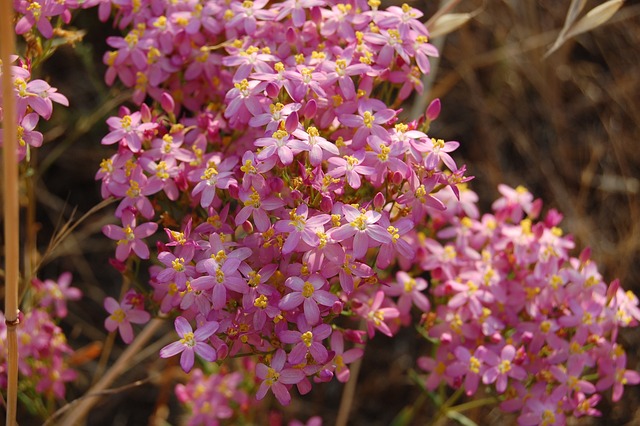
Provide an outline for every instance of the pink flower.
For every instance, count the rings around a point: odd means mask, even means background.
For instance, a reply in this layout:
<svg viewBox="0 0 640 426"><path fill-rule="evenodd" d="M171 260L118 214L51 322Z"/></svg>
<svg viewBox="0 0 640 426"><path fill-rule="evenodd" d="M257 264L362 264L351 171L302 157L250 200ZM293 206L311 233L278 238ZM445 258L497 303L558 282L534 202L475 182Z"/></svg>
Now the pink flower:
<svg viewBox="0 0 640 426"><path fill-rule="evenodd" d="M252 187L251 192L245 191L241 191L240 198L243 202L244 206L237 214L235 218L236 225L240 225L246 221L252 215L258 232L265 232L272 225L267 212L282 207L285 201L272 195L265 196Z"/></svg>
<svg viewBox="0 0 640 426"><path fill-rule="evenodd" d="M353 189L358 189L361 185L361 179L360 175L370 175L374 173L375 169L371 167L361 165L364 160L365 155L363 151L358 151L350 155L346 155L341 158L339 157L332 157L327 160L332 167L327 174L335 178L346 176L347 182Z"/></svg>
<svg viewBox="0 0 640 426"><path fill-rule="evenodd" d="M385 293L390 296L399 296L397 307L400 315L404 317L408 316L413 303L423 312L429 312L431 306L429 300L423 292L428 286L427 282L422 278L413 278L407 273L403 271L399 271L396 275L396 281L384 289Z"/></svg>
<svg viewBox="0 0 640 426"><path fill-rule="evenodd" d="M285 285L295 291L284 296L279 304L279 308L286 311L292 310L302 304L305 318L308 324L313 325L317 324L320 319L320 310L318 304L329 308L338 300L337 296L323 289L327 284L326 280L315 273L306 280L299 277L289 277L285 283Z"/></svg>
<svg viewBox="0 0 640 426"><path fill-rule="evenodd" d="M293 252L296 248L301 240L305 243L312 247L317 246L320 242L317 232L324 232L324 224L330 221L330 216L326 214L320 214L307 219L309 211L306 204L301 204L295 210L291 210L289 214L290 219L277 221L275 225L275 229L280 232L287 232L289 233L282 248L282 253L287 254Z"/></svg>
<svg viewBox="0 0 640 426"><path fill-rule="evenodd" d="M320 364L326 362L329 355L327 349L321 342L332 334L331 325L325 324L321 324L313 328L301 318L298 322L299 330L286 330L279 333L278 337L284 343L295 344L289 355L289 362L292 364L299 364L304 360L307 354L310 354L315 361Z"/></svg>
<svg viewBox="0 0 640 426"><path fill-rule="evenodd" d="M387 140L389 137L388 130L381 126L394 118L396 114L394 110L388 108L375 112L369 104L363 103L358 106L359 115L349 114L344 114L339 116L339 121L347 127L358 128L353 137L352 144L352 149L360 149L364 147L369 135L374 135L383 140Z"/></svg>
<svg viewBox="0 0 640 426"><path fill-rule="evenodd" d="M45 294L40 302L41 306L46 307L54 305L57 318L65 318L67 314L67 308L66 304L67 300L79 300L82 295L81 291L79 289L70 286L72 280L72 276L70 272L65 272L60 275L57 281L49 280L42 282L38 280L34 280L34 283L41 287Z"/></svg>
<svg viewBox="0 0 640 426"><path fill-rule="evenodd" d="M346 351L344 349L344 340L342 332L334 331L330 339L332 351L335 353L332 363L336 374L336 378L342 383L346 383L349 379L350 375L350 371L347 365L362 357L364 351L360 348L353 348Z"/></svg>
<svg viewBox="0 0 640 426"><path fill-rule="evenodd" d="M513 363L516 352L515 348L511 345L507 345L502 348L500 356L491 351L487 351L484 356L484 360L490 367L483 373L483 384L490 384L496 382L496 391L501 394L506 390L508 378L510 377L519 380L524 380L527 376L526 371L520 366Z"/></svg>
<svg viewBox="0 0 640 426"><path fill-rule="evenodd" d="M330 236L337 241L343 241L353 237L353 254L356 259L363 257L369 247L391 242L391 237L388 231L381 226L376 224L381 218L381 214L372 210L365 211L361 211L350 205L343 205L343 212L348 223L330 231Z"/></svg>
<svg viewBox="0 0 640 426"><path fill-rule="evenodd" d="M122 117L111 117L106 121L110 128L111 132L102 139L102 145L108 145L117 143L122 141L132 152L139 152L142 146L142 137L144 132L150 130L155 129L157 125L154 123L141 123L142 117L140 112L138 111L131 114L127 114Z"/></svg>
<svg viewBox="0 0 640 426"><path fill-rule="evenodd" d="M488 350L483 346L479 346L475 351L473 355L471 353L466 347L461 346L457 346L454 351L457 361L455 361L447 367L446 374L453 377L465 377L464 384L467 396L473 395L476 391L484 369L483 360L485 354Z"/></svg>
<svg viewBox="0 0 640 426"><path fill-rule="evenodd" d="M158 227L158 223L150 222L136 225L136 219L135 215L131 210L127 209L122 213L122 221L123 227L111 224L105 225L102 229L103 233L109 238L118 241L118 245L116 249L116 259L120 261L125 261L129 256L132 250L140 259L148 259L150 254L147 245L141 240L155 233Z"/></svg>
<svg viewBox="0 0 640 426"><path fill-rule="evenodd" d="M286 385L292 385L300 382L305 378L305 374L301 369L285 368L286 354L282 349L278 349L273 356L271 360L270 366L260 363L256 366L256 376L262 381L256 394L256 399L262 400L270 388L279 402L283 405L287 405L292 400Z"/></svg>
<svg viewBox="0 0 640 426"><path fill-rule="evenodd" d="M207 361L214 362L217 358L216 351L206 342L210 336L216 332L219 326L218 322L214 321L207 322L201 326L194 332L189 322L183 316L178 316L175 320L175 327L176 331L180 337L180 340L169 344L161 349L159 355L163 358L168 358L181 353L180 364L184 371L188 373L192 368L194 364L194 354L197 354Z"/></svg>
<svg viewBox="0 0 640 426"><path fill-rule="evenodd" d="M369 337L372 338L375 334L375 328L391 338L393 334L386 321L399 317L400 313L396 307L381 307L386 298L383 291L379 290L368 303L363 304L359 312L358 312L367 322L367 329Z"/></svg>
<svg viewBox="0 0 640 426"><path fill-rule="evenodd" d="M121 305L111 297L107 297L104 302L104 307L111 315L105 319L105 328L111 332L118 330L124 342L128 344L133 340L133 331L131 323L140 324L148 322L151 317L149 313L140 309L135 308L123 301Z"/></svg>

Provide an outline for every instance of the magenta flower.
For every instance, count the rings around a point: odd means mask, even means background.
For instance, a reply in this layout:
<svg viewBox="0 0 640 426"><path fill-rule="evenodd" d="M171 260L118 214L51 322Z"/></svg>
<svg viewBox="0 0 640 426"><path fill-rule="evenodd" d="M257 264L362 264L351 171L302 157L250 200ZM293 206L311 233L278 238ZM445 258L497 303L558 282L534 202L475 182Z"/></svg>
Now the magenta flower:
<svg viewBox="0 0 640 426"><path fill-rule="evenodd" d="M350 375L350 371L347 365L362 357L364 351L360 348L353 348L346 351L344 349L344 342L343 333L337 331L332 333L330 341L332 350L335 354L331 362L332 362L337 380L345 384L349 379Z"/></svg>
<svg viewBox="0 0 640 426"><path fill-rule="evenodd" d="M305 151L309 152L309 161L311 165L315 167L320 165L325 158L331 155L338 156L339 154L339 150L335 144L328 141L324 138L320 136L317 128L313 126L309 126L306 131L299 129L293 132L293 134L297 139L292 140L289 144L289 147L301 151Z"/></svg>
<svg viewBox="0 0 640 426"><path fill-rule="evenodd" d="M147 245L141 240L155 233L158 227L158 223L150 222L136 225L136 218L134 213L127 208L122 215L122 221L123 227L111 224L105 225L102 229L103 233L109 238L117 241L118 243L116 250L116 259L120 261L125 261L129 256L132 250L140 259L148 259L150 253Z"/></svg>
<svg viewBox="0 0 640 426"><path fill-rule="evenodd" d="M217 358L217 353L210 345L206 343L210 336L218 330L219 323L215 321L207 322L201 326L194 332L189 322L184 317L180 316L175 319L175 327L176 331L180 337L180 340L169 344L161 349L159 353L160 357L167 358L174 356L181 353L180 364L184 371L188 373L194 366L195 353L207 361L214 362Z"/></svg>
<svg viewBox="0 0 640 426"><path fill-rule="evenodd" d="M368 248L391 242L392 238L388 231L376 223L380 220L381 214L372 210L363 212L350 205L344 205L342 209L345 217L348 223L339 227L329 231L331 237L338 241L343 241L353 237L353 254L356 259L363 257L365 255Z"/></svg>
<svg viewBox="0 0 640 426"><path fill-rule="evenodd" d="M635 385L640 383L640 373L634 370L626 370L626 355L619 347L613 349L622 353L611 360L612 352L606 353L605 357L598 359L599 375L599 379L595 386L599 392L612 387L613 391L612 399L615 403L620 400L623 394L625 385Z"/></svg>
<svg viewBox="0 0 640 426"><path fill-rule="evenodd" d="M105 319L105 328L111 332L118 330L124 342L128 344L133 340L133 331L131 323L139 324L143 324L149 321L151 317L149 313L140 309L135 308L123 301L121 304L111 297L107 297L104 302L104 307L111 315Z"/></svg>
<svg viewBox="0 0 640 426"><path fill-rule="evenodd" d="M399 317L400 313L397 308L389 306L383 308L382 305L385 300L384 292L381 290L376 292L372 299L362 305L359 313L367 322L367 329L369 337L372 338L375 334L375 329L392 338L393 334L386 321Z"/></svg>
<svg viewBox="0 0 640 426"><path fill-rule="evenodd" d="M52 87L43 80L38 79L27 82L22 77L17 77L14 81L14 86L17 97L16 101L17 113L18 118L26 115L27 107L31 107L36 113L46 120L50 118L53 111L53 106L52 101L65 106L69 106L68 100L63 94L57 93L57 89Z"/></svg>
<svg viewBox="0 0 640 426"><path fill-rule="evenodd" d="M396 275L396 281L383 289L388 296L399 296L397 307L400 315L404 317L408 316L413 303L423 312L429 312L431 306L429 300L423 292L428 286L427 282L422 278L413 278L404 271L399 271Z"/></svg>
<svg viewBox="0 0 640 426"><path fill-rule="evenodd" d="M476 391L484 369L483 363L483 359L487 349L483 346L479 346L472 355L470 351L465 347L461 346L457 346L454 351L457 361L455 361L446 368L446 375L453 377L465 377L464 382L465 392L468 396L473 395Z"/></svg>
<svg viewBox="0 0 640 426"><path fill-rule="evenodd" d="M322 341L330 336L332 332L331 326L327 324L321 324L313 328L303 320L299 320L299 330L286 330L281 332L278 336L283 343L295 344L289 355L289 362L292 364L299 364L304 360L307 354L310 354L315 361L320 364L326 362L329 355L327 350Z"/></svg>
<svg viewBox="0 0 640 426"><path fill-rule="evenodd" d="M122 142L133 152L139 152L142 146L142 137L145 131L151 130L156 128L157 124L153 123L141 123L142 117L140 111L120 117L111 117L106 121L110 128L111 132L102 139L102 144L107 145Z"/></svg>
<svg viewBox="0 0 640 426"><path fill-rule="evenodd" d="M302 304L305 318L308 324L313 325L317 324L320 319L320 310L318 304L329 308L338 300L337 296L327 291L322 289L327 283L325 279L315 273L306 280L306 281L299 277L289 277L285 283L286 286L294 290L283 297L279 304L280 309L290 311Z"/></svg>
<svg viewBox="0 0 640 426"><path fill-rule="evenodd" d="M346 155L341 158L339 157L332 157L328 159L329 164L333 166L327 174L335 178L346 176L347 183L354 189L360 188L361 184L361 179L360 175L368 176L374 173L375 169L372 167L361 165L364 160L365 155L363 151L357 151L350 155Z"/></svg>
<svg viewBox="0 0 640 426"><path fill-rule="evenodd" d="M330 216L326 214L321 214L308 218L308 208L306 204L301 204L295 210L291 210L289 214L290 219L277 221L275 225L275 229L280 232L285 232L289 233L282 248L282 253L287 254L293 252L296 248L301 240L305 243L312 247L317 246L320 242L317 232L324 232L324 224L330 221Z"/></svg>
<svg viewBox="0 0 640 426"><path fill-rule="evenodd" d="M359 115L349 114L344 114L339 116L339 121L347 127L357 128L356 132L353 137L352 146L355 149L360 149L365 147L368 135L374 135L383 140L389 139L388 131L381 125L385 124L395 117L395 111L391 109L383 109L376 112L367 104L362 104L359 108Z"/></svg>
<svg viewBox="0 0 640 426"><path fill-rule="evenodd" d="M45 293L39 304L43 307L47 307L54 304L56 316L60 318L66 317L67 313L67 308L66 304L67 300L79 300L82 295L81 291L79 289L70 286L72 280L72 276L70 272L63 272L60 276L57 281L49 280L42 282L38 280L34 280L34 284L40 285Z"/></svg>
<svg viewBox="0 0 640 426"><path fill-rule="evenodd" d="M256 157L258 160L267 161L277 156L285 166L291 164L293 161L294 153L289 144L294 140L289 138L289 134L284 130L277 130L269 137L260 138L255 141L254 145L263 148Z"/></svg>
<svg viewBox="0 0 640 426"><path fill-rule="evenodd" d="M257 19L264 20L273 19L274 15L271 10L262 10L267 4L269 0L256 0L254 1L234 2L230 4L231 9L233 12L233 18L228 22L229 27L235 28L235 27L243 29L249 35L253 35L257 28Z"/></svg>
<svg viewBox="0 0 640 426"><path fill-rule="evenodd" d="M279 402L283 405L287 405L292 400L286 385L291 385L296 384L305 379L305 374L301 369L285 368L286 354L282 349L278 349L271 359L270 367L260 362L256 367L256 376L262 381L256 394L256 399L262 400L270 388Z"/></svg>
<svg viewBox="0 0 640 426"><path fill-rule="evenodd" d="M483 374L483 384L490 384L496 382L496 391L501 394L506 390L509 377L519 380L524 380L527 376L526 371L520 366L512 362L516 354L516 349L511 345L507 345L502 348L500 356L491 351L487 351L484 356L484 360L489 367Z"/></svg>
<svg viewBox="0 0 640 426"><path fill-rule="evenodd" d="M267 211L271 211L281 207L284 205L284 201L281 199L271 195L265 197L254 188L252 187L250 192L241 191L240 197L244 204L244 206L237 214L235 218L236 225L240 225L246 221L251 216L252 216L257 229L260 232L265 232L272 225Z"/></svg>

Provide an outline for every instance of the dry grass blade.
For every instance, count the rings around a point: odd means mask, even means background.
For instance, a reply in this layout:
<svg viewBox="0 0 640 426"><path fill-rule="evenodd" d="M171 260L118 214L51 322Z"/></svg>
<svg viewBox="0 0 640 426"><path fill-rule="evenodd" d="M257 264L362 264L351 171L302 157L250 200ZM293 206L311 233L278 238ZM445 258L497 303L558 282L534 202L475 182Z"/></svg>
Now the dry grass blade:
<svg viewBox="0 0 640 426"><path fill-rule="evenodd" d="M77 221L73 222L73 213L71 219L61 226L59 230L52 237L46 250L43 254L39 262L35 267L34 274L38 271L43 264L51 257L58 246L83 222L92 215L111 204L116 200L112 198L109 198L104 200L89 210L81 217Z"/></svg>
<svg viewBox="0 0 640 426"><path fill-rule="evenodd" d="M585 0L574 0L572 3L563 27L554 44L545 54L545 58L549 56L564 44L568 40L573 37L582 33L590 31L600 26L609 20L618 10L623 4L625 0L611 0L593 8L582 18L576 22L577 16L584 6Z"/></svg>
<svg viewBox="0 0 640 426"><path fill-rule="evenodd" d="M570 38L585 32L590 31L600 26L609 20L619 9L623 4L625 0L611 0L592 9L581 19L567 31L566 37Z"/></svg>
<svg viewBox="0 0 640 426"><path fill-rule="evenodd" d="M430 29L434 23L436 21L443 15L448 13L456 7L461 0L451 0L447 1L440 1L441 6L431 17L425 24L428 29Z"/></svg>
<svg viewBox="0 0 640 426"><path fill-rule="evenodd" d="M572 0L569 10L567 14L563 28L560 34L560 37L564 36L575 21L583 9L586 3L586 0Z"/></svg>
<svg viewBox="0 0 640 426"><path fill-rule="evenodd" d="M474 15L473 13L450 13L441 15L438 19L433 22L429 28L429 33L431 38L436 38L450 33L458 29L468 22Z"/></svg>

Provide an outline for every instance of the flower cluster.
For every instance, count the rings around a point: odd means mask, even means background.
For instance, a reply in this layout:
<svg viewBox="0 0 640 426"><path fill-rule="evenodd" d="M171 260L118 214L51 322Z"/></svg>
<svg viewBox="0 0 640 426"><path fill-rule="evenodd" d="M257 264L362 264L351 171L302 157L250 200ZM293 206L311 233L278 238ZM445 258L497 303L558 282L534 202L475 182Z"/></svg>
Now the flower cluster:
<svg viewBox="0 0 640 426"><path fill-rule="evenodd" d="M49 120L53 111L53 102L68 106L68 99L43 80L38 79L32 80L30 62L21 60L16 56L12 56L12 63L8 65L12 76L17 110L16 114L18 123L17 131L18 143L18 156L20 161L27 157L31 147L41 147L43 140L43 134L35 130L40 118ZM4 130L0 129L0 144L2 144ZM4 112L0 106L0 121ZM4 70L0 65L0 77ZM2 94L0 94L0 105L2 102Z"/></svg>
<svg viewBox="0 0 640 426"><path fill-rule="evenodd" d="M640 373L626 369L626 353L616 341L619 328L637 325L640 315L636 296L621 289L616 281L607 286L586 249L577 259L568 254L575 244L557 226L563 216L552 209L542 220L537 220L542 205L524 187L512 188L500 185L502 197L493 203L493 214L462 214L436 214L431 235L439 241L421 235L418 259L422 269L431 273L430 293L438 307L423 316L424 333L440 345L434 357L422 357L419 366L428 372L426 387L433 390L442 380L454 387L463 386L467 395L473 395L481 384L490 385L501 400L501 408L506 411L520 411L519 423L524 425L545 424L564 424L565 416L599 415L595 407L603 391L613 388L613 401L620 400L624 385L640 383Z"/></svg>
<svg viewBox="0 0 640 426"><path fill-rule="evenodd" d="M20 325L17 329L18 348L20 355L18 365L21 376L21 383L25 390L25 395L29 395L28 388L34 391L33 396L38 394L42 397L63 399L65 395L65 384L75 379L77 373L69 367L68 357L72 354L72 350L68 344L64 332L55 324L67 315L66 301L78 300L81 296L80 290L70 286L72 276L68 273L63 273L57 281L51 280L34 280L33 287L34 308L20 315ZM7 332L4 315L0 311L0 388L6 388L7 384L6 356Z"/></svg>
<svg viewBox="0 0 640 426"><path fill-rule="evenodd" d="M429 72L429 57L436 55L418 11L407 5L381 10L379 0L339 2L320 0L290 1L270 4L266 1L113 2L117 21L124 35L106 40L114 50L104 55L109 85L117 79L134 90L135 108L121 107L118 115L108 119L109 131L101 143L118 147L116 153L103 161L95 178L101 180L102 196L119 200L115 215L121 224L104 226L104 234L118 243L113 263L123 271L136 268L139 260L152 260L148 294L130 293L120 302L110 298L104 304L110 315L105 324L110 331L118 329L125 343L134 338L131 323L147 322L151 313L173 316L178 339L160 350L160 357L180 356L180 366L189 373L200 359L210 362L252 353L262 356L255 364L258 400L271 392L280 403L288 404L294 387L303 395L317 382L349 379L349 364L363 355L361 345L378 332L392 337L401 325L410 325L414 308L423 314L424 333L439 345L436 357L420 359L420 366L431 372L426 384L430 390L443 381L474 394L481 381L503 397L503 409L521 411L522 424L563 422L565 413L594 415L599 393L613 386L617 399L624 383L636 383L637 376L625 370L625 354L616 343L618 327L637 324L636 298L602 282L593 262L569 257L572 242L558 230L559 214L553 212L535 224L541 206L528 192L504 187L491 215L479 216L475 194L463 186L470 178L450 155L460 144L428 135L430 122L438 117L439 102L434 102L420 121L402 121L400 105L413 91L421 91L420 74ZM228 415L230 395L199 388L201 370L195 369L196 381L180 388L185 401L204 392L220 405L193 407L193 413L214 422Z"/></svg>
<svg viewBox="0 0 640 426"><path fill-rule="evenodd" d="M108 42L119 50L106 54L109 82L116 74L128 86L135 77L138 102L148 93L155 98L158 109L143 103L138 111L122 108L120 115L107 120L110 130L102 144L118 144L118 152L103 162L96 178L101 179L103 196L120 199L116 214L123 224L105 226L104 234L117 241L116 260L124 269L131 258L152 258L144 239L154 237L158 221L164 226L168 241L159 244L158 263L151 268L152 297L161 313L179 314L175 326L180 339L162 350L161 356L181 355L181 364L187 372L194 364L194 353L209 361L247 353L270 353L271 361L259 364L256 373L263 381L259 399L270 389L283 404L289 401L289 388L295 384L303 394L311 388L310 379L323 382L334 376L345 382L349 375L348 364L362 355L361 348L345 349L345 340L362 344L365 338L360 331L336 326L338 316L364 318L371 338L376 331L392 335L390 322L401 314L382 290L387 268L397 263L398 257L410 263L416 254L409 242L415 224L426 220L428 211L444 210L445 205L431 194L469 180L449 155L459 144L427 136L425 123L400 121L390 99L401 101L419 85L420 70L428 70L427 56L436 54L420 21L421 12L406 6L378 11L378 1L369 4L287 3L248 2L167 3L164 8L122 9L120 19L133 27L124 38L113 37ZM118 308L115 300L109 300L111 317Z"/></svg>

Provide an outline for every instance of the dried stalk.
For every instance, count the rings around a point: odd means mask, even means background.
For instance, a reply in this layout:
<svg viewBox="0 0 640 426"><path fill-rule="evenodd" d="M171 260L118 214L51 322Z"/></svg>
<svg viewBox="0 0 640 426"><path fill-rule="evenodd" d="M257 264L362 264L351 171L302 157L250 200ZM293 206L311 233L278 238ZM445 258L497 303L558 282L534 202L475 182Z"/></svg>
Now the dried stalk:
<svg viewBox="0 0 640 426"><path fill-rule="evenodd" d="M10 69L10 57L15 47L15 38L13 28L13 9L11 0L0 0L0 60L2 64L3 122L4 139L3 144L3 193L5 273L5 321L7 326L8 360L8 378L6 424L10 426L16 425L17 394L18 384L18 353L16 329L19 322L18 299L19 259L19 215L17 141L17 120L12 77Z"/></svg>
<svg viewBox="0 0 640 426"><path fill-rule="evenodd" d="M99 398L117 378L131 366L132 360L145 346L159 328L165 324L165 320L156 318L149 322L143 330L119 357L116 362L106 373L95 386L92 387L83 398L58 424L74 426L81 424L92 407L98 402Z"/></svg>

